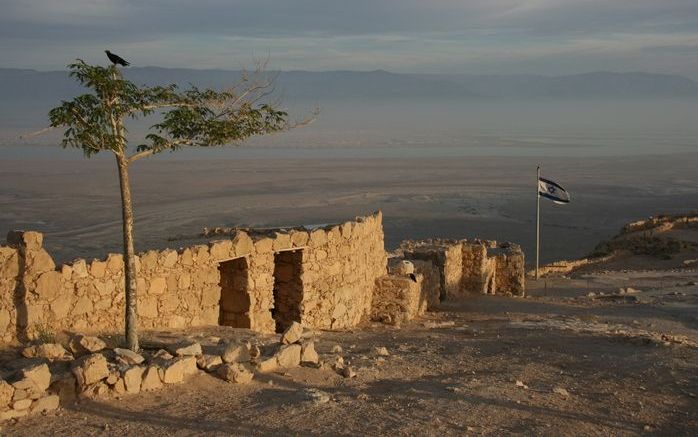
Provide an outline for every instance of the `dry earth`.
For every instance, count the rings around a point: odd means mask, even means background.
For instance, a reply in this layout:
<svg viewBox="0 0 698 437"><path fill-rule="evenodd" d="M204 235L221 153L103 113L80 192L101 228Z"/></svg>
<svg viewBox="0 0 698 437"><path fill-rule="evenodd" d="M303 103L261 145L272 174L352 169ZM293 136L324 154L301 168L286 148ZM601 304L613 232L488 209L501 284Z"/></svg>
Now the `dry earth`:
<svg viewBox="0 0 698 437"><path fill-rule="evenodd" d="M501 435L505 434L566 435L696 435L698 424L698 273L690 270L588 273L577 279L558 278L529 282L530 296L523 299L480 295L449 304L419 320L399 328L371 325L354 332L318 332L320 358L331 363L338 354L358 372L355 378L345 379L330 369L297 368L286 373L259 375L250 385L234 385L204 374L184 384L119 400L83 401L46 415L4 424L0 433L10 435L218 435ZM250 337L249 331L213 328L187 333L205 344L210 337ZM149 334L152 341L183 334L175 332ZM640 292L618 295L618 288L632 286ZM374 348L385 346L389 355L381 358ZM260 342L274 341L274 337L257 337ZM332 353L335 344L343 347L342 353ZM308 388L320 390L320 396L310 394Z"/></svg>

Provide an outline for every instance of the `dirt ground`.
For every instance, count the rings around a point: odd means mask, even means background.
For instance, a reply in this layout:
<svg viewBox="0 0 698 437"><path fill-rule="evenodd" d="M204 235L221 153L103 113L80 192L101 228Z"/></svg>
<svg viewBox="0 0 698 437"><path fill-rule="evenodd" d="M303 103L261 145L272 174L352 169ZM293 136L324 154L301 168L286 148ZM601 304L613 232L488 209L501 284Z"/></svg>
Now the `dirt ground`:
<svg viewBox="0 0 698 437"><path fill-rule="evenodd" d="M445 304L437 311L400 328L370 325L352 332L317 332L317 348L323 360L331 364L340 355L356 370L356 378L343 378L330 369L299 368L283 373L256 376L250 385L231 384L202 373L185 383L154 392L101 401L84 400L51 413L1 425L0 434L21 436L56 435L319 435L554 435L697 435L698 429L698 272L685 270L679 271L615 272L593 273L574 279L561 278L530 281L528 298L476 296ZM186 333L206 345L211 336L243 338L251 333L222 327ZM254 337L260 344L277 340L274 336ZM619 295L618 288L631 286L638 291ZM180 333L150 333L151 340ZM389 356L379 356L375 347L387 347ZM331 352L337 344L343 348L341 353Z"/></svg>

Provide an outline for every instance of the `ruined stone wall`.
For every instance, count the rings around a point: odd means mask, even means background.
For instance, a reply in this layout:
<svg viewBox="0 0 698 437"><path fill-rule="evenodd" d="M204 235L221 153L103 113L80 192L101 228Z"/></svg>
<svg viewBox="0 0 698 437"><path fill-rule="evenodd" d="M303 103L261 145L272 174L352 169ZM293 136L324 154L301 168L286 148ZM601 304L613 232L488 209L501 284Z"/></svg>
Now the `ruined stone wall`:
<svg viewBox="0 0 698 437"><path fill-rule="evenodd" d="M388 324L397 325L415 318L424 313L425 309L422 284L423 276L417 273L415 281L403 275L386 275L378 279L377 278L371 314L372 320Z"/></svg>
<svg viewBox="0 0 698 437"><path fill-rule="evenodd" d="M495 272L494 276L496 281L496 293L510 295L523 296L525 292L525 275L524 254L518 245L508 244L499 247L493 250L490 256L495 260L494 264Z"/></svg>
<svg viewBox="0 0 698 437"><path fill-rule="evenodd" d="M21 282L19 276L21 270L20 265L21 258L18 250L14 248L5 246L0 246L0 340L4 342L8 342L13 340L16 334L16 330L17 312L15 304L15 295L19 292L18 287Z"/></svg>
<svg viewBox="0 0 698 437"><path fill-rule="evenodd" d="M487 240L452 240L433 239L420 241L404 241L398 251L404 258L415 262L419 261L430 262L440 272L441 282L438 291L428 291L446 300L474 294L497 294L520 295L524 294L524 255L518 245Z"/></svg>
<svg viewBox="0 0 698 437"><path fill-rule="evenodd" d="M420 310L422 313L428 309L432 309L436 307L441 300L440 294L441 282L441 273L439 268L432 263L434 262L423 260L412 260L415 269L415 273L422 275L423 278L421 283L422 293L420 304Z"/></svg>
<svg viewBox="0 0 698 437"><path fill-rule="evenodd" d="M237 314L234 325L264 332L273 332L278 328L274 318L275 254L285 251L298 251L300 264L285 273L303 293L296 293L297 318L311 328L344 328L354 326L370 312L371 300L376 278L386 273L386 256L383 244L382 215L377 213L356 221L309 231L298 229L274 232L271 236L239 231L229 238L180 249L153 250L139 254L136 260L139 327L146 329L215 325L221 322L221 284L220 263L243 258L248 272L243 269L244 289L235 292L246 293ZM37 337L43 332L70 331L119 331L123 329L124 306L124 264L121 254L111 254L100 260L88 261L81 259L57 267L43 246L43 235L36 232L13 232L8 235L8 246L0 246L0 325L4 325L2 341L24 340Z"/></svg>
<svg viewBox="0 0 698 437"><path fill-rule="evenodd" d="M302 280L304 287L301 321L304 325L327 329L340 329L355 326L370 313L373 294L376 279L387 273L387 255L384 248L384 237L382 223L382 214L378 213L371 216L360 218L355 222L349 222L326 229L316 229L309 234L308 251L304 251Z"/></svg>

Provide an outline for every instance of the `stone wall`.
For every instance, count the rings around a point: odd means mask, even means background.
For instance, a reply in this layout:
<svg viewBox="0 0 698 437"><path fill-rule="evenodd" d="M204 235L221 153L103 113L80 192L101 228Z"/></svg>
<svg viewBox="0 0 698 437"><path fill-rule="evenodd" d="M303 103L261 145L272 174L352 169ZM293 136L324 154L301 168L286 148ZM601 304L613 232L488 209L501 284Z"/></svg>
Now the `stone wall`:
<svg viewBox="0 0 698 437"><path fill-rule="evenodd" d="M383 243L382 214L376 214L343 224L309 230L303 229L280 230L261 233L238 231L229 238L180 249L153 250L139 254L136 259L139 326L143 328L179 328L223 323L270 333L279 328L274 320L275 292L275 271L296 285L295 297L277 295L282 309L294 298L294 317L308 327L338 329L354 326L369 314L375 280L386 273L386 256ZM2 341L25 340L40 336L42 332L68 331L122 331L124 308L124 276L122 255L112 254L100 260L88 261L81 259L57 267L43 246L43 235L36 232L10 232L7 246L0 246L0 324L4 324ZM222 287L233 289L242 301L234 307L235 316L226 319L220 308ZM221 264L241 258L245 261L231 280L221 281ZM287 251L297 254L286 258L298 260L299 265L286 267L278 255Z"/></svg>
<svg viewBox="0 0 698 437"><path fill-rule="evenodd" d="M440 272L440 286L437 292L426 290L425 293L439 296L440 300L457 298L473 294L492 294L523 295L525 287L524 255L519 246L511 243L499 244L495 241L481 240L450 240L432 239L427 240L403 242L398 252L405 259L413 261L429 262ZM430 269L423 267L425 273ZM433 296L429 301L434 302Z"/></svg>
<svg viewBox="0 0 698 437"><path fill-rule="evenodd" d="M16 330L17 310L15 303L15 296L21 291L17 288L21 284L19 276L21 269L20 263L21 259L18 249L9 247L0 247L0 341L7 342L14 340Z"/></svg>
<svg viewBox="0 0 698 437"><path fill-rule="evenodd" d="M413 280L408 277L401 275L394 275L390 274L377 279L373 304L371 315L372 320L388 324L397 325L415 318L424 313L426 309L422 284L423 276L420 274L415 275L416 280Z"/></svg>

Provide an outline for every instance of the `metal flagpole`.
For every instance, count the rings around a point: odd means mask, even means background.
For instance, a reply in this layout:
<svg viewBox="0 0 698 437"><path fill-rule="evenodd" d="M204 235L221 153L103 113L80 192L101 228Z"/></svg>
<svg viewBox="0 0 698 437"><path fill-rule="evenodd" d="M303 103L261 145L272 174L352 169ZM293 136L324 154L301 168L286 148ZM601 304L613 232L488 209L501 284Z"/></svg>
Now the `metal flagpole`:
<svg viewBox="0 0 698 437"><path fill-rule="evenodd" d="M535 279L538 280L539 278L539 264L540 242L540 193L539 189L540 171L540 166L538 166L537 169L536 187L537 199L536 224L536 256L535 275Z"/></svg>

